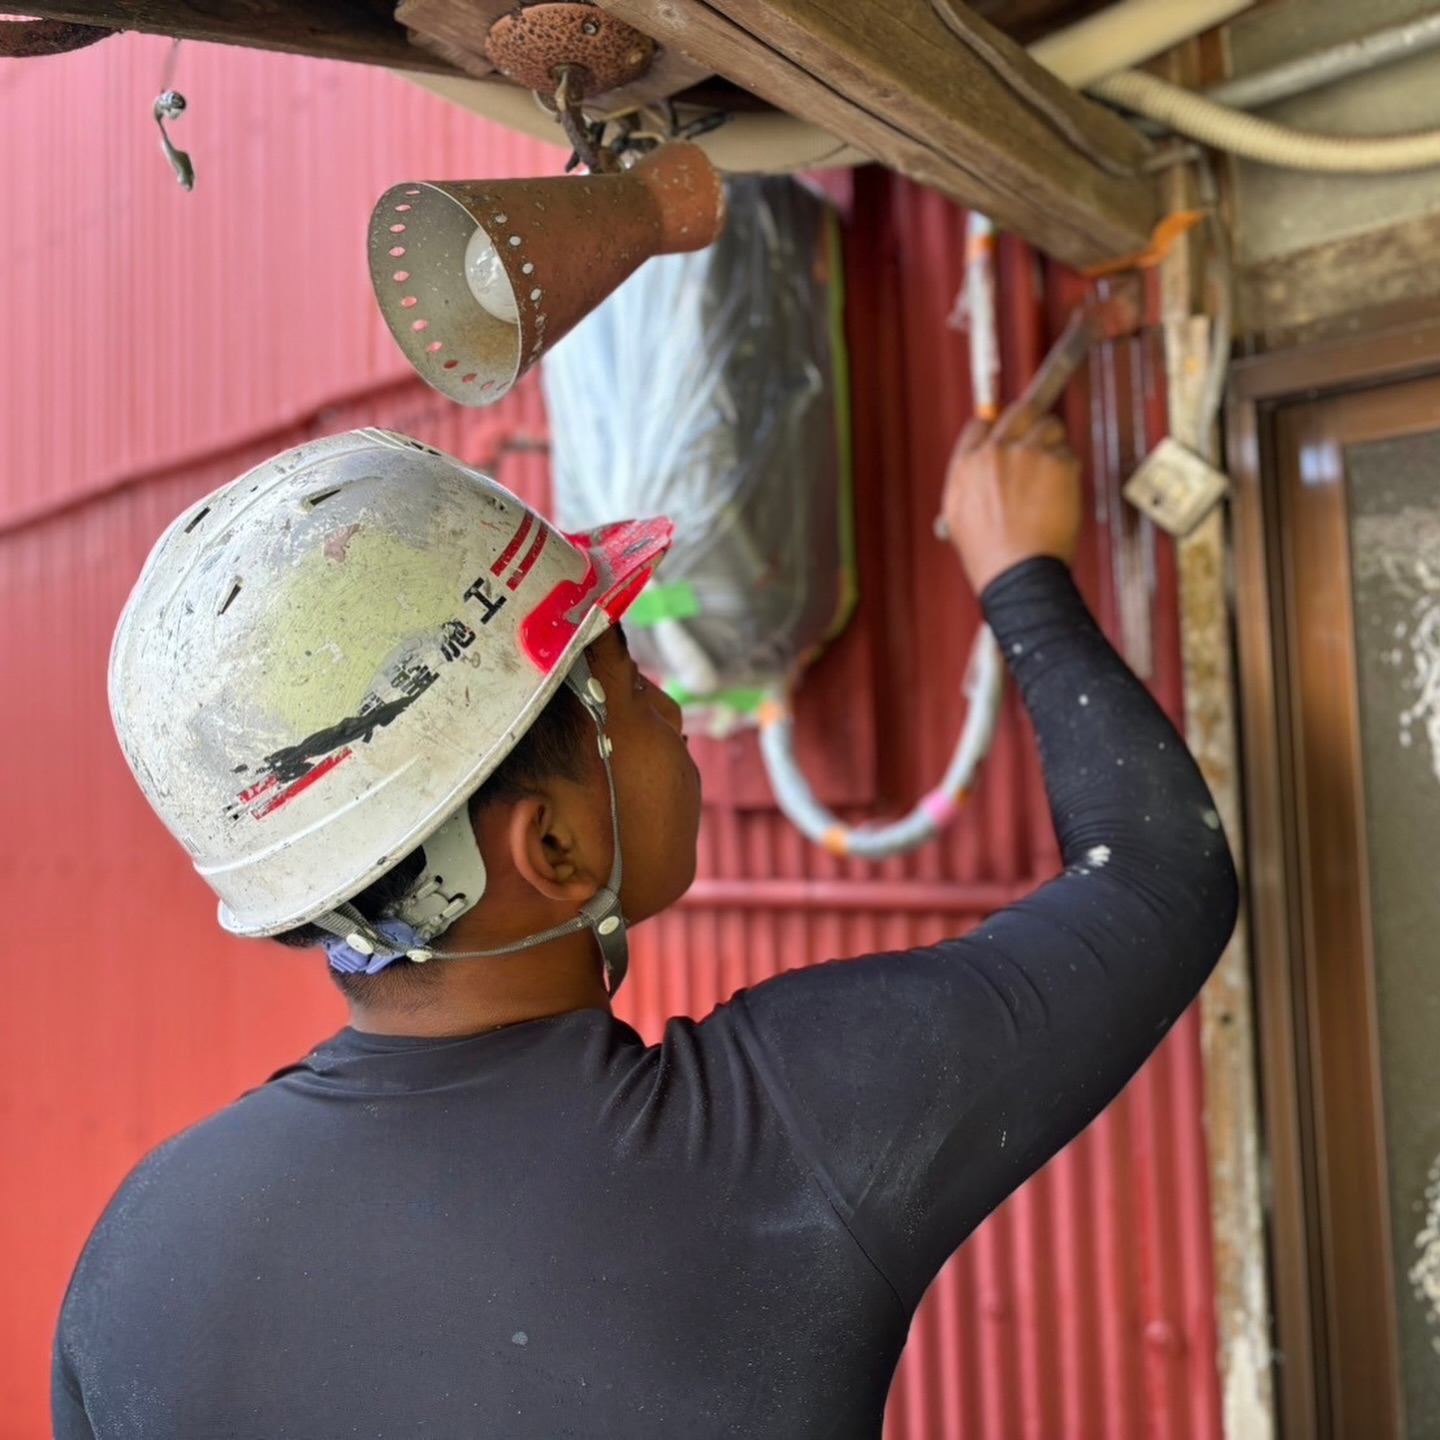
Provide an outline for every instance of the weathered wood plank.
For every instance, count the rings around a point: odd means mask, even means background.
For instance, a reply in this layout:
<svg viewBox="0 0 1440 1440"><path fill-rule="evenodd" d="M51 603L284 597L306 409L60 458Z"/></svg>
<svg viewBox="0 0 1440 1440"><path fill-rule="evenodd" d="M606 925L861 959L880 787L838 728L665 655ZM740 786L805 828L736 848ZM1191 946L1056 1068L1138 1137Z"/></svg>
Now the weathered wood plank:
<svg viewBox="0 0 1440 1440"><path fill-rule="evenodd" d="M709 68L854 145L888 166L967 205L974 206L1052 255L1083 268L1145 248L1159 213L1158 187L1144 174L1112 175L1065 140L941 22L926 0L849 0L600 0L603 6ZM1131 166L1148 154L1148 142L1130 127L1063 86L1003 35L961 7L955 7L966 25L971 26L1116 165Z"/></svg>
<svg viewBox="0 0 1440 1440"><path fill-rule="evenodd" d="M429 51L472 76L485 79L497 74L484 52L485 38L493 21L511 7L511 0L476 0L472 3L457 4L452 0L400 0L395 7L395 18L405 26L413 44Z"/></svg>
<svg viewBox="0 0 1440 1440"><path fill-rule="evenodd" d="M1283 348L1357 329L1357 317L1365 316L1380 322L1411 316L1440 298L1440 272L1434 261L1440 246L1440 214L1429 213L1240 267L1236 278L1237 333L1253 338L1266 349Z"/></svg>
<svg viewBox="0 0 1440 1440"><path fill-rule="evenodd" d="M1223 1434L1233 1440L1274 1440L1277 1427L1271 1345L1271 1303L1266 1235L1251 926L1244 900L1234 935L1199 997L1215 1302ZM1223 507L1218 507L1176 546L1186 740L1210 788L1243 879L1247 863L1239 737L1236 644L1230 606L1230 568ZM1159 267L1165 334L1169 430L1175 439L1215 463L1219 458L1214 418L1202 414L1212 344L1231 345L1207 312L1210 296L1203 256L1203 229L1182 236ZM1197 89L1217 71L1193 41L1165 61L1165 78ZM1161 183L1168 209L1187 210L1201 203L1194 173L1177 167Z"/></svg>
<svg viewBox="0 0 1440 1440"><path fill-rule="evenodd" d="M971 0L971 7L980 17L1003 31L1019 44L1026 45L1058 29L1072 25L1110 4L1114 0Z"/></svg>
<svg viewBox="0 0 1440 1440"><path fill-rule="evenodd" d="M453 66L409 42L405 28L394 20L391 0L188 0L60 0L56 3L4 3L0 0L0 12L51 17L80 23L348 61L448 74L457 73Z"/></svg>

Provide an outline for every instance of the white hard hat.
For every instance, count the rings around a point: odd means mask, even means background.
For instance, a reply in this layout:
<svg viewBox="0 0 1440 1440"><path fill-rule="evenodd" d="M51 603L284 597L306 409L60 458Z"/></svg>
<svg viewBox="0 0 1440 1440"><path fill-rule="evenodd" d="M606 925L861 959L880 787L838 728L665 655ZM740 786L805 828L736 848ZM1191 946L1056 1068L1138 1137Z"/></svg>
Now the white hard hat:
<svg viewBox="0 0 1440 1440"><path fill-rule="evenodd" d="M670 543L668 520L622 522L584 536L565 536L501 485L426 444L380 430L359 430L302 445L271 459L203 500L176 520L155 546L124 609L111 650L110 708L123 751L146 797L220 898L220 923L238 935L271 935L327 916L441 828L498 766L595 639L637 595Z"/></svg>

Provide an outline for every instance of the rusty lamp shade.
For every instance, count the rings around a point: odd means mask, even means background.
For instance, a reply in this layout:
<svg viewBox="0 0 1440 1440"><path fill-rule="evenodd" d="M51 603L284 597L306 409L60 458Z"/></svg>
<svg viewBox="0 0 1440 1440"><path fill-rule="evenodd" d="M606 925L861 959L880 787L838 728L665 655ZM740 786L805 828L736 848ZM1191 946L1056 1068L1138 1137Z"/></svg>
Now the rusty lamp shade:
<svg viewBox="0 0 1440 1440"><path fill-rule="evenodd" d="M369 238L371 278L381 312L406 357L427 384L467 406L492 403L510 390L517 378L645 261L654 255L702 249L718 236L724 220L724 195L718 176L700 148L682 141L660 146L627 171L595 175L500 181L410 182L394 186L379 199L371 220Z"/></svg>

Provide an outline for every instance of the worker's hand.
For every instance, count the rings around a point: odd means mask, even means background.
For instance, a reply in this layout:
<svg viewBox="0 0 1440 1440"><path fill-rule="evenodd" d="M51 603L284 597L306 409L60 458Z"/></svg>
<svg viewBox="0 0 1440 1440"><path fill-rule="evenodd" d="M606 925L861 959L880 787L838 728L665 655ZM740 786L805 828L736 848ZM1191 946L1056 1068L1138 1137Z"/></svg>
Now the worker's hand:
<svg viewBox="0 0 1440 1440"><path fill-rule="evenodd" d="M1051 415L1035 421L1029 415L1007 412L992 428L1001 433L1020 433L1024 438L1012 441L991 439L992 426L974 419L962 434L948 463L942 512L951 539L977 595L1000 573L1025 559L1046 554L1069 562L1073 557L1081 521L1079 462L1068 444L1062 423Z"/></svg>

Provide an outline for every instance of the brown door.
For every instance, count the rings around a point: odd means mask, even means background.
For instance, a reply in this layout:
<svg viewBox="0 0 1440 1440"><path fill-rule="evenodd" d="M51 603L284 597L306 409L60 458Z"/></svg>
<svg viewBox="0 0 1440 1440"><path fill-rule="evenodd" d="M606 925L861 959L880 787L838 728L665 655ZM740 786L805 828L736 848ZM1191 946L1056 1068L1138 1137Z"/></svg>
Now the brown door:
<svg viewBox="0 0 1440 1440"><path fill-rule="evenodd" d="M1337 1440L1440 1440L1440 377L1280 407L1275 414L1277 616L1282 753L1288 752L1290 936L1288 1036L1300 1133L1297 1173L1276 1178L1297 1191L1290 1218L1303 1215L1303 1235L1282 1232L1287 1212L1277 1206L1276 1263L1283 1364L1288 1286L1291 1331L1303 1313L1314 1374L1314 1431ZM1312 1427L1285 1427L1296 1440ZM1276 1019L1264 1027L1273 1046Z"/></svg>

